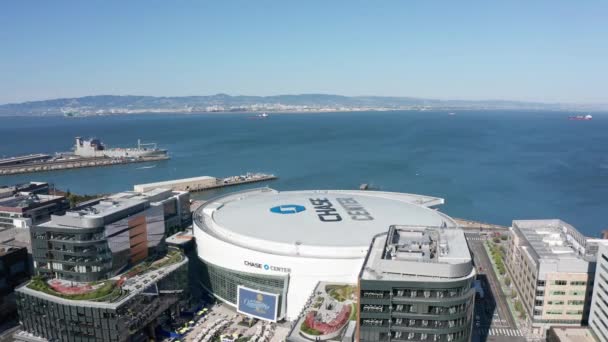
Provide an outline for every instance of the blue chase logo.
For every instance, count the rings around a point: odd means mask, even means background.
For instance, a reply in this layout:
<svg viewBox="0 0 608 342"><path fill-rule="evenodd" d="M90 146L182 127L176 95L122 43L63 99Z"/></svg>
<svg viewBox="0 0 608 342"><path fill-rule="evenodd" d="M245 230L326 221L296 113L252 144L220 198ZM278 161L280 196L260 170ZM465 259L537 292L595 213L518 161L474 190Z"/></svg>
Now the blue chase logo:
<svg viewBox="0 0 608 342"><path fill-rule="evenodd" d="M306 210L305 206L289 204L287 205L283 205L277 206L270 208L270 211L277 214L295 214Z"/></svg>

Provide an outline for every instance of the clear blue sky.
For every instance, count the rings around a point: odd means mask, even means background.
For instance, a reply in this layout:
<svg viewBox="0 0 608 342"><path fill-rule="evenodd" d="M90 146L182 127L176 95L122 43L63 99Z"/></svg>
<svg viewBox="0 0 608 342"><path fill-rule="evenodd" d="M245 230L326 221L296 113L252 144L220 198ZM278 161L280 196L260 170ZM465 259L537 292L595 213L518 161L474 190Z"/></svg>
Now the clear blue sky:
<svg viewBox="0 0 608 342"><path fill-rule="evenodd" d="M409 96L451 99L505 99L566 102L608 103L608 0L499 1L353 1L252 1L152 1L0 1L0 103L100 94L181 96L222 93L252 95L308 93Z"/></svg>

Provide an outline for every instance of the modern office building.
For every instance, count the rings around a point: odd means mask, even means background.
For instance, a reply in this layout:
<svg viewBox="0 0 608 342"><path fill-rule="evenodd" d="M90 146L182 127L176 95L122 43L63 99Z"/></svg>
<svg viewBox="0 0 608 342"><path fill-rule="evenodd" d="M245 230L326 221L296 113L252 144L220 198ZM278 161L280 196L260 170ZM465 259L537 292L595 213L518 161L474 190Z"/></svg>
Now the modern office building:
<svg viewBox="0 0 608 342"><path fill-rule="evenodd" d="M175 191L163 188L155 188L140 192L129 191L118 193L109 197L110 199L131 198L141 197L149 201L151 206L163 206L165 225L167 235L171 235L179 231L192 224L192 214L190 210L190 193L187 191Z"/></svg>
<svg viewBox="0 0 608 342"><path fill-rule="evenodd" d="M535 333L544 334L549 327L571 325L578 326L587 324L589 316L597 250L597 243L583 235L570 225L560 220L518 220L513 222L510 232L505 264L513 284L526 311L528 318Z"/></svg>
<svg viewBox="0 0 608 342"><path fill-rule="evenodd" d="M253 293L259 293L264 300L258 306L269 308L263 318L270 321L281 320L294 320L298 318L319 281L334 283L356 284L370 247L370 243L377 234L386 233L391 226L400 225L427 227L445 227L446 231L457 230L457 225L453 219L431 207L443 204L443 199L426 196L390 192L321 190L280 192L265 188L231 193L208 201L195 211L193 227L198 257L203 266L201 286L218 299L246 314ZM454 253L468 254L466 243L454 242ZM451 269L441 261L444 256L433 255L439 268ZM456 286L457 280L448 279L445 288L449 289ZM468 255L468 274L473 271ZM463 293L458 295L458 300L466 301ZM461 286L466 286L465 280Z"/></svg>
<svg viewBox="0 0 608 342"><path fill-rule="evenodd" d="M78 282L88 282L106 279L147 258L158 248L164 246L164 239L171 231L181 228L190 221L183 216L189 216L189 207L183 205L181 193L174 195L169 189L145 193L125 192L87 202L61 215L53 215L51 220L32 228L32 252L36 274ZM188 203L187 198L183 198L183 202Z"/></svg>
<svg viewBox="0 0 608 342"><path fill-rule="evenodd" d="M387 233L377 235L372 241L359 278L359 296L358 341L471 341L475 294L473 285L476 273L463 231L459 229L435 226L410 226L392 225Z"/></svg>
<svg viewBox="0 0 608 342"><path fill-rule="evenodd" d="M180 251L170 250L166 255L140 263L120 275L93 283L77 283L36 278L26 285L21 286L16 290L19 318L23 330L15 335L16 340L29 342L52 341L87 342L98 341L111 341L115 342L156 340L153 329L164 320L169 320L171 315L178 316L180 304L187 292L187 259Z"/></svg>
<svg viewBox="0 0 608 342"><path fill-rule="evenodd" d="M0 244L0 322L8 321L16 312L16 306L14 290L17 286L29 279L28 256L26 247L18 247L4 244Z"/></svg>
<svg viewBox="0 0 608 342"><path fill-rule="evenodd" d="M168 227L165 220L177 217L176 222L181 222L181 205L169 199L177 197L171 192L161 192L143 194L126 192L87 202L61 215L53 215L51 220L32 228L33 256L36 276L26 285L20 287L16 290L20 321L24 330L16 335L17 339L25 341L142 341L155 338L154 329L161 321L179 313L178 306L188 292L188 259L179 249L167 247L165 240Z"/></svg>
<svg viewBox="0 0 608 342"><path fill-rule="evenodd" d="M599 242L599 247L597 255L597 262L592 301L589 320L589 325L600 342L608 342L608 240Z"/></svg>

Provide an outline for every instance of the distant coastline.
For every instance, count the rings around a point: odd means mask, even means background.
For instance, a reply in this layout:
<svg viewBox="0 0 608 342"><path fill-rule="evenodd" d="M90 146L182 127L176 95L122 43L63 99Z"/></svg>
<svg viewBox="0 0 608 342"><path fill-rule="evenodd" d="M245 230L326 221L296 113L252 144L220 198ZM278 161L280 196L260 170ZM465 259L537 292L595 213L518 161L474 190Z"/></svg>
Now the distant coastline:
<svg viewBox="0 0 608 342"><path fill-rule="evenodd" d="M501 110L518 111L522 110L533 111L568 111L578 113L608 111L608 104L569 104L492 100L471 101L457 100L443 100L403 97L357 96L351 97L337 95L315 94L263 96L232 96L224 94L206 96L168 97L103 95L39 101L0 105L0 116L55 116L82 117L104 115L173 114L193 114L258 113L262 112L287 114L292 113L355 112L418 111Z"/></svg>
<svg viewBox="0 0 608 342"><path fill-rule="evenodd" d="M0 118L34 118L38 117L74 119L74 120L98 117L139 116L152 115L173 115L177 116L200 115L218 115L218 116L230 114L241 115L254 115L263 112L273 115L290 115L313 114L318 115L340 113L348 114L349 113L366 113L411 112L427 112L432 113L445 112L446 116L450 112L458 111L475 112L484 112L496 110L504 112L546 112L553 112L568 115L574 112L589 113L597 114L608 113L608 109L604 110L597 110L577 111L562 109L469 109L441 108L439 109L429 109L424 111L415 109L376 109L354 110L325 110L303 111L228 111L218 112L220 111L209 112L199 111L195 112L173 111L148 111L124 113L113 113L85 114L68 117L60 113L34 115L32 114L0 114Z"/></svg>

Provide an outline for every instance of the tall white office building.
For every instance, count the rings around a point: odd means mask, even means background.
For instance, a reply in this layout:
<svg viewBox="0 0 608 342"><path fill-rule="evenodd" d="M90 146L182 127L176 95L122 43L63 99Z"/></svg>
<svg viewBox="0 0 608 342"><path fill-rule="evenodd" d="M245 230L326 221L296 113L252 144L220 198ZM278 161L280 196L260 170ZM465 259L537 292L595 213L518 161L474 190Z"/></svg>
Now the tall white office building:
<svg viewBox="0 0 608 342"><path fill-rule="evenodd" d="M589 325L601 342L608 342L608 241L600 241L597 257L597 262L594 285L590 314Z"/></svg>

